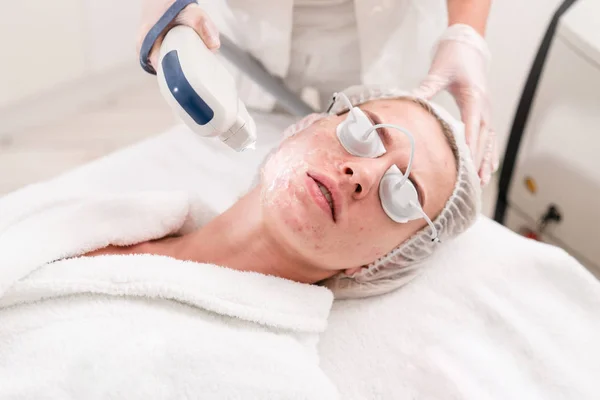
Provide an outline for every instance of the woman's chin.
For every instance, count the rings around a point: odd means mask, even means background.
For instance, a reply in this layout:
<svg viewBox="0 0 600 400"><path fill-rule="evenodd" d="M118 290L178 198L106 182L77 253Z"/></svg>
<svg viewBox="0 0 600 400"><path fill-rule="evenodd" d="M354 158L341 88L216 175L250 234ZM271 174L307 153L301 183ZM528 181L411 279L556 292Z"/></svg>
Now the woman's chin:
<svg viewBox="0 0 600 400"><path fill-rule="evenodd" d="M294 252L309 256L323 251L325 239L333 234L326 226L316 219L312 212L308 212L297 204L291 204L287 206L279 208L270 208L265 215L267 225L275 238L280 241L285 243L286 247L294 249Z"/></svg>
<svg viewBox="0 0 600 400"><path fill-rule="evenodd" d="M310 213L304 213L294 210L294 206L280 210L275 217L273 222L274 222L276 230L289 241L306 243L322 241L325 236L325 233L322 227L312 221Z"/></svg>

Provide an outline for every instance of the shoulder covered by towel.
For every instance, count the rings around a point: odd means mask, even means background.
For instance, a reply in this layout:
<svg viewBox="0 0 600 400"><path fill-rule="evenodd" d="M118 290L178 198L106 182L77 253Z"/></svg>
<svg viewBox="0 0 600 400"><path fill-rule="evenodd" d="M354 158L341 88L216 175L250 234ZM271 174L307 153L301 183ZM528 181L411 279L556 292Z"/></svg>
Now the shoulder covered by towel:
<svg viewBox="0 0 600 400"><path fill-rule="evenodd" d="M331 292L325 288L301 284L270 276L151 255L124 255L93 257L77 256L109 244L122 245L148 240L184 230L202 218L184 193L140 193L123 195L90 195L53 198L27 206L20 202L0 204L0 210L11 217L0 223L0 398L109 398L148 399L159 398L328 399L337 398L337 391L320 368L316 346L320 335L324 331L333 299Z"/></svg>

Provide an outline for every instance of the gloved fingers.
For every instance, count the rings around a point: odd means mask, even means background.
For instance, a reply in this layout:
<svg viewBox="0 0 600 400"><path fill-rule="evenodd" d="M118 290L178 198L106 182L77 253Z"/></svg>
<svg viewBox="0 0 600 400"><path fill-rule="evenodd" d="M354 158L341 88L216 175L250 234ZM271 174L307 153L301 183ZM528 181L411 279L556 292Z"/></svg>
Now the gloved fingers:
<svg viewBox="0 0 600 400"><path fill-rule="evenodd" d="M479 169L479 176L481 181L481 185L484 186L488 184L494 171L494 157L497 152L496 148L497 146L495 138L495 132L485 128L485 132L482 136L482 142L485 144L481 150L483 157L482 155L481 165Z"/></svg>
<svg viewBox="0 0 600 400"><path fill-rule="evenodd" d="M425 79L421 81L418 88L413 90L411 94L416 97L423 98L427 100L431 100L436 94L443 90L447 88L450 83L450 78L448 77L436 74L430 73Z"/></svg>
<svg viewBox="0 0 600 400"><path fill-rule="evenodd" d="M149 55L149 62L152 67L156 70L158 70L157 69L159 54L160 45L162 44L162 37L158 38L153 46L151 51Z"/></svg>
<svg viewBox="0 0 600 400"><path fill-rule="evenodd" d="M193 28L200 36L207 47L211 50L216 51L220 46L220 41L219 32L215 24L205 11L196 3L193 3L183 9L176 19L176 24L182 24Z"/></svg>
<svg viewBox="0 0 600 400"><path fill-rule="evenodd" d="M491 106L487 97L486 98L483 110L482 117L483 132L486 134L485 145L486 147L484 151L484 161L489 167L489 175L490 175L496 172L498 168L499 161L496 131L491 126Z"/></svg>
<svg viewBox="0 0 600 400"><path fill-rule="evenodd" d="M462 101L458 98L457 100L460 110L462 120L465 126L465 138L471 153L472 159L475 164L476 169L479 170L481 163L482 154L480 151L480 142L481 140L480 135L482 131L482 117L479 105L474 99L473 96L467 96L467 99Z"/></svg>
<svg viewBox="0 0 600 400"><path fill-rule="evenodd" d="M484 187L488 185L490 180L491 180L491 165L489 162L485 162L483 165L481 170L479 174L481 187Z"/></svg>
<svg viewBox="0 0 600 400"><path fill-rule="evenodd" d="M479 170L481 170L483 166L483 163L486 158L489 159L489 154L491 150L491 146L492 142L490 139L490 132L482 118L480 123L479 132L477 139L476 164Z"/></svg>
<svg viewBox="0 0 600 400"><path fill-rule="evenodd" d="M175 19L165 30L166 31L177 25L185 25L194 29L199 35L207 47L213 51L217 50L220 46L219 32L216 26L204 10L196 3L191 3L182 10ZM159 50L164 36L160 36L155 42L150 53L149 57L151 65L156 69L159 56Z"/></svg>

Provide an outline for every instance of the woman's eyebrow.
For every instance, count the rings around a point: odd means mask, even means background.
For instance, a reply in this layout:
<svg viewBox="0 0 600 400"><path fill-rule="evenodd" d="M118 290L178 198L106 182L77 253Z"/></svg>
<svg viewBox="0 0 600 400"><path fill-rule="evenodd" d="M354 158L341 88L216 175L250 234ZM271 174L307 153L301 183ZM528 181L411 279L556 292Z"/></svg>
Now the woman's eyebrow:
<svg viewBox="0 0 600 400"><path fill-rule="evenodd" d="M361 109L365 114L369 120L370 120L373 125L377 125L382 123L382 122L378 115L368 110L362 109Z"/></svg>
<svg viewBox="0 0 600 400"><path fill-rule="evenodd" d="M372 123L374 125L378 125L383 123L381 119L378 114L375 114L374 112L367 110L361 109ZM387 140L393 141L393 137L390 133L387 127L377 128L382 131L384 136Z"/></svg>

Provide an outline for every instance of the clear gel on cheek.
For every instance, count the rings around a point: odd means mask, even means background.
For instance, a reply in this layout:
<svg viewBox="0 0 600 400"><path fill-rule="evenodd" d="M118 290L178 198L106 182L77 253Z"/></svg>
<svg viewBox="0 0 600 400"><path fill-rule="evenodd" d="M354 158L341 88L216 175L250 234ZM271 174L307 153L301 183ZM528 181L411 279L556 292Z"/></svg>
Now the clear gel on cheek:
<svg viewBox="0 0 600 400"><path fill-rule="evenodd" d="M302 180L296 178L305 174L308 168L307 163L292 152L286 151L276 154L265 167L263 192L261 197L264 204L269 207L274 206L281 207L291 204L291 201L297 198L298 189L303 190ZM293 180L297 180L295 184L291 184Z"/></svg>
<svg viewBox="0 0 600 400"><path fill-rule="evenodd" d="M299 145L292 143L285 147L279 149L266 164L263 171L263 182L261 200L264 206L271 208L282 209L287 207L294 210L294 205L305 202L307 190L305 179L307 172L311 171L326 175L335 179L345 159L340 155L340 151L336 146L332 146L331 139L314 137L309 143L304 142ZM312 236L319 236L323 232L312 232ZM307 230L315 229L315 226L305 226Z"/></svg>

